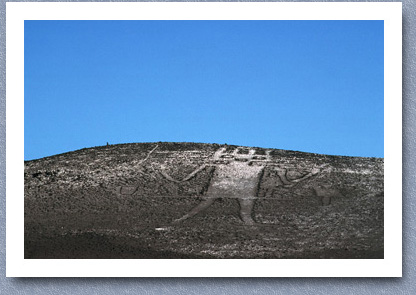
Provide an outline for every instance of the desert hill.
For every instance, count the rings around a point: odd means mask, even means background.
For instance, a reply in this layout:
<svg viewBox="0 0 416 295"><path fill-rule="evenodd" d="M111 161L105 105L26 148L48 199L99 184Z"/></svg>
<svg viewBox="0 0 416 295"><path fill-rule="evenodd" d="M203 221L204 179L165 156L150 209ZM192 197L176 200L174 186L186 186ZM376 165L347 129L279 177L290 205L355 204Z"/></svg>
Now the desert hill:
<svg viewBox="0 0 416 295"><path fill-rule="evenodd" d="M383 159L373 158L331 156L274 149L252 148L213 144L159 142L112 145L90 148L25 162L25 258L383 258L383 206L384 200ZM182 217L206 199L217 197L205 210L178 223L172 222ZM255 224L245 223L240 209L243 205L240 199L244 196L252 200L251 217Z"/></svg>

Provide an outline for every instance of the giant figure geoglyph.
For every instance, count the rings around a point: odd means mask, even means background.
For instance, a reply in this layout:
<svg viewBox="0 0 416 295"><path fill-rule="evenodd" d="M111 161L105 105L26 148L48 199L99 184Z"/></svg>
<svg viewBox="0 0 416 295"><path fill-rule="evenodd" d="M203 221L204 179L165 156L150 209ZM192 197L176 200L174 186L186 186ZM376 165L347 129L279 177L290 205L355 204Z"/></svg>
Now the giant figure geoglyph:
<svg viewBox="0 0 416 295"><path fill-rule="evenodd" d="M186 181L194 177L197 173L210 166L214 166L214 173L207 191L200 203L179 219L174 220L174 224L178 223L190 218L208 208L217 198L238 198L240 206L240 216L242 221L247 225L255 225L252 215L252 211L254 203L257 198L258 190L262 175L266 166L269 166L276 171L284 187L290 187L301 181L319 173L319 168L312 169L312 171L297 179L292 180L288 180L286 176L286 169L281 167L271 161L270 150L266 151L266 155L256 155L255 149L249 149L247 153L240 153L240 151L246 149L241 147L237 148L231 153L226 153L226 147L222 147L216 151L210 163L204 164L184 178L182 181Z"/></svg>
<svg viewBox="0 0 416 295"><path fill-rule="evenodd" d="M213 204L216 199L223 198L235 198L239 200L241 220L247 225L252 225L256 224L253 218L252 214L254 203L258 196L258 190L262 175L266 167L275 171L281 182L281 186L286 187L291 187L300 182L320 172L320 167L314 168L309 172L296 179L289 179L286 177L287 169L278 164L273 162L271 158L271 150L267 150L264 155L256 154L255 149L249 149L242 147L237 147L232 152L227 152L227 147L221 147L216 151L211 159L180 180L175 179L169 175L163 165L160 166L160 173L168 180L177 183L185 182L190 180L200 172L210 167L215 168L207 190L200 203L180 218L173 221L173 224L177 224L192 217L206 209ZM119 193L123 191L123 187L119 187ZM156 149L154 148L151 153Z"/></svg>

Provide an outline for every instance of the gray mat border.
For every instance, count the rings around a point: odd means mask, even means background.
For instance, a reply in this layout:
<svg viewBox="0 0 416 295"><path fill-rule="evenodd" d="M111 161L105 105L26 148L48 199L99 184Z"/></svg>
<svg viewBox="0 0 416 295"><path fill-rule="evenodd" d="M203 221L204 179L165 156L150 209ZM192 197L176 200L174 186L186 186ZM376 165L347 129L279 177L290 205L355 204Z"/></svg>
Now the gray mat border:
<svg viewBox="0 0 416 295"><path fill-rule="evenodd" d="M5 278L5 270L6 188L5 162L6 138L6 92L5 88L6 82L5 17L5 0L0 0L0 149L0 293L5 294L110 294L198 294L367 294L416 294L416 282L415 258L412 254L416 252L416 240L415 236L416 214L415 173L410 174L411 168L415 167L416 157L411 152L415 145L416 117L415 94L416 74L416 1L411 0L397 1L348 1L352 2L403 2L403 8L403 278L225 278ZM309 1L305 0L302 2L341 2L339 1ZM6 1L10 2L29 2L27 1ZM48 2L66 2L57 0ZM75 2L87 2L85 1L71 1Z"/></svg>

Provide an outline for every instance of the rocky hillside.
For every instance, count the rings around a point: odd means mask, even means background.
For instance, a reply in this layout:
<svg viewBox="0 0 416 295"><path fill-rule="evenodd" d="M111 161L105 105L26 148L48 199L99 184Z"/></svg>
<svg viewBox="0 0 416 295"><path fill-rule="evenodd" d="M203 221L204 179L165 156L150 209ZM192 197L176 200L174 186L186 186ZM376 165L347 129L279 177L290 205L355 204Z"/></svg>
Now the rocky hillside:
<svg viewBox="0 0 416 295"><path fill-rule="evenodd" d="M274 149L251 148L228 145L185 143L136 143L89 148L36 160L25 162L25 258L383 258L383 198L383 159L331 156ZM255 201L250 213L254 224L243 222L240 210L242 196L239 190L242 182L248 183L248 187L255 185L255 189L244 195ZM220 197L203 211L180 222L174 222L206 199ZM221 185L226 194L216 196L214 188Z"/></svg>

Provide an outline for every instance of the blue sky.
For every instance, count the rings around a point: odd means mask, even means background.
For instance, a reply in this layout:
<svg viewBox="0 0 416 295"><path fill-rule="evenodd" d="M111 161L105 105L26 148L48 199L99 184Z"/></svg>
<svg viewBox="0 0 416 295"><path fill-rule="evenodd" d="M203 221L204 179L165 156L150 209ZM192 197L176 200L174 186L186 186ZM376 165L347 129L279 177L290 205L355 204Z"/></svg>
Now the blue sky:
<svg viewBox="0 0 416 295"><path fill-rule="evenodd" d="M218 143L286 149L336 155L384 157L384 104L383 21L25 21L25 161L87 147L123 143L164 141Z"/></svg>

